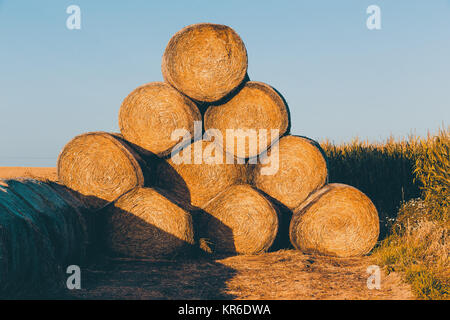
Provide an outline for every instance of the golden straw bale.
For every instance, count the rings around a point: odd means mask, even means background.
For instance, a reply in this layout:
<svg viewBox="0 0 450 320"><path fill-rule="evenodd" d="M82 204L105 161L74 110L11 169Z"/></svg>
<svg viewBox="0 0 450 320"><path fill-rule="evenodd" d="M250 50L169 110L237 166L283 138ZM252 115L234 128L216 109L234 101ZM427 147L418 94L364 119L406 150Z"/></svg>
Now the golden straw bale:
<svg viewBox="0 0 450 320"><path fill-rule="evenodd" d="M257 191L248 185L243 184L232 186L220 194L209 203L199 215L198 219L199 238L206 239L213 244L214 251L218 253L258 254L267 251L273 243L277 235L278 229L278 221L277 212L269 201Z"/></svg>
<svg viewBox="0 0 450 320"><path fill-rule="evenodd" d="M92 209L97 209L114 200L126 192L137 186L143 186L147 175L144 162L136 152L118 135L111 134L104 132L92 132L77 136L68 143L61 152L58 158L57 167L59 181L68 187L78 192L84 199L87 206Z"/></svg>
<svg viewBox="0 0 450 320"><path fill-rule="evenodd" d="M201 115L199 110L195 103L180 93L168 84L163 82L153 82L139 87L129 94L124 100L121 106L119 114L119 127L125 139L143 149L160 156L164 156L171 152L171 149L182 140L182 137L172 140L171 134L177 129L181 130L184 129L193 134L194 128L194 121L201 121Z"/></svg>
<svg viewBox="0 0 450 320"><path fill-rule="evenodd" d="M247 71L247 53L244 43L236 32L228 26L208 23L201 23L188 26L177 32L170 40L165 50L162 60L162 72L164 79L186 95L197 101L211 102L219 100L224 97L239 85L245 78Z"/></svg>
<svg viewBox="0 0 450 320"><path fill-rule="evenodd" d="M278 161L278 169L275 173L276 166L272 163L265 164L259 163L252 168L252 175L251 179L254 186L291 209L298 207L310 194L324 186L327 181L327 163L321 151L313 141L302 137L288 135L282 138L270 148L267 154L268 158L273 155L272 162ZM275 168L270 170L269 167Z"/></svg>
<svg viewBox="0 0 450 320"><path fill-rule="evenodd" d="M240 158L247 158L256 156L264 151L289 129L289 117L288 110L283 98L269 85L259 82L250 81L234 96L223 104L210 106L206 111L204 118L204 122L205 130L214 129L219 130L223 137L223 141L226 151ZM272 130L278 130L276 135L272 134Z"/></svg>
<svg viewBox="0 0 450 320"><path fill-rule="evenodd" d="M138 187L127 193L109 205L102 209L102 215L106 218L105 231L107 247L114 253L121 256L148 258L154 258L171 257L189 249L194 243L194 234L191 214L169 200L157 190L152 188L142 188Z"/></svg>
<svg viewBox="0 0 450 320"><path fill-rule="evenodd" d="M237 164L234 158L231 155L232 163L227 164L227 155L220 146L212 142L202 140L198 140L175 154L166 161L161 159L157 165L156 174L157 185L171 193L175 194L186 202L196 207L201 208L210 200L229 186L243 181L246 176L246 168L245 164Z"/></svg>
<svg viewBox="0 0 450 320"><path fill-rule="evenodd" d="M344 257L360 256L369 253L376 243L379 235L379 220L377 210L369 198L356 188L342 184L329 184L310 196L299 208L295 209L290 226L290 239L295 248L310 253L316 253L333 256Z"/></svg>

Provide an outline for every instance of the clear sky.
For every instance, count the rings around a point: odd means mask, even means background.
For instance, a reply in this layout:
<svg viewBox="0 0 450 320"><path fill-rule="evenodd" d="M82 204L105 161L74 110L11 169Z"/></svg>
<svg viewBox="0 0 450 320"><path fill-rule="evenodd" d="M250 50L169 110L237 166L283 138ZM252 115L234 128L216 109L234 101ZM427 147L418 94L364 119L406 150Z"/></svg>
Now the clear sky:
<svg viewBox="0 0 450 320"><path fill-rule="evenodd" d="M45 1L0 0L0 166L54 166L60 150L75 135L89 131L118 131L118 111L122 101L135 87L148 82L162 80L160 68L162 54L171 36L184 26L202 21L229 25L235 29L245 42L249 58L249 75L251 79L268 83L281 92L289 104L292 118L292 133L307 136L317 140L328 139L337 143L351 140L356 136L378 142L392 135L401 138L413 132L424 135L450 123L450 0L417 1L411 0L380 0L238 1L232 0L212 1L101 1L97 0ZM381 30L369 30L366 25L368 5L377 4L381 10ZM69 30L66 26L68 5L78 5L81 9L81 30Z"/></svg>

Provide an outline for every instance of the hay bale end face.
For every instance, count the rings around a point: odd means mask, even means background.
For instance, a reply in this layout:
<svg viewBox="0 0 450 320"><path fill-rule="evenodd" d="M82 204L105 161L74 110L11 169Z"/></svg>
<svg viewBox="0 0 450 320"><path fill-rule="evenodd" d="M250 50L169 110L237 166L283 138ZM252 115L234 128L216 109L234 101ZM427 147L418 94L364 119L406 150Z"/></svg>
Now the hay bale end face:
<svg viewBox="0 0 450 320"><path fill-rule="evenodd" d="M212 200L206 207L203 212L199 213L199 237L212 242L217 253L257 254L267 251L273 243L276 237L278 230L278 221L277 212L268 200L257 191L248 185L234 185L229 188Z"/></svg>
<svg viewBox="0 0 450 320"><path fill-rule="evenodd" d="M219 145L203 140L199 140L180 151L167 161L161 160L157 166L156 173L158 186L176 195L187 203L198 208L202 208L215 196L230 186L243 181L246 175L246 164L236 164L233 157L233 163L228 164L226 159L227 155ZM182 162L176 159L184 160Z"/></svg>
<svg viewBox="0 0 450 320"><path fill-rule="evenodd" d="M223 104L210 106L207 110L204 116L204 120L205 130L211 129L215 129L219 130L223 137L223 145L226 151L240 158L247 158L256 156L263 152L281 136L285 134L289 126L289 117L287 107L283 99L273 88L266 84L259 82L250 81L234 96L229 100ZM278 130L278 134L274 136L270 130Z"/></svg>
<svg viewBox="0 0 450 320"><path fill-rule="evenodd" d="M170 40L165 50L162 60L162 73L165 80L186 95L197 101L210 102L217 101L224 97L239 85L245 78L247 71L247 53L244 43L236 32L228 26L208 23L201 23L188 26L177 32Z"/></svg>
<svg viewBox="0 0 450 320"><path fill-rule="evenodd" d="M299 208L295 209L290 226L290 238L294 247L304 252L343 257L350 257L359 256L369 253L376 243L379 235L379 220L377 210L369 198L356 188L342 184L329 184L310 196Z"/></svg>
<svg viewBox="0 0 450 320"><path fill-rule="evenodd" d="M298 207L310 194L324 186L327 181L328 174L326 161L320 150L315 146L311 140L296 136L289 135L281 138L278 143L274 144L268 152L269 159L272 152L278 155L273 157L273 161L278 161L278 169L273 175L267 168L274 167L274 163L264 164L259 163L251 169L251 176L252 184L258 189L264 192L290 209Z"/></svg>
<svg viewBox="0 0 450 320"><path fill-rule="evenodd" d="M138 154L131 149L126 142L117 135L101 132L93 132L77 136L66 145L58 157L57 168L59 181L68 187L78 192L84 199L87 206L92 209L97 209L114 200L126 192L137 186L143 186L145 182L146 170L145 164Z"/></svg>
<svg viewBox="0 0 450 320"><path fill-rule="evenodd" d="M176 139L172 139L172 133L176 130L187 130L192 136L194 131L194 121L201 121L201 115L199 109L193 102L166 83L160 82L154 82L139 87L129 94L124 100L121 106L119 114L119 127L125 139L145 150L160 156L164 156L171 152L172 148L182 140L181 136Z"/></svg>
<svg viewBox="0 0 450 320"><path fill-rule="evenodd" d="M136 188L121 197L111 204L102 209L102 213L106 219L105 239L108 249L115 254L121 256L140 258L159 258L170 257L181 254L194 244L194 236L192 218L189 212L184 210L170 201L157 190L150 188Z"/></svg>

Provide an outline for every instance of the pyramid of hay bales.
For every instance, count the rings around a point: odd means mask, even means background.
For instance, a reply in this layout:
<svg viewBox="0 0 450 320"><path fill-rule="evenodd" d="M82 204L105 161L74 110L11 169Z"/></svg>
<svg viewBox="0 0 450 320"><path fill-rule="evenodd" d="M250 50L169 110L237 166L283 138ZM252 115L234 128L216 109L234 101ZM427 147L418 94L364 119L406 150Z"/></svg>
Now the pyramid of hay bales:
<svg viewBox="0 0 450 320"><path fill-rule="evenodd" d="M286 238L297 249L307 252L346 257L367 254L377 242L379 230L378 214L372 202L360 191L350 186L327 183L327 164L324 154L317 143L307 138L290 135L289 110L284 98L268 84L250 80L247 71L247 51L242 39L231 27L203 22L183 28L170 39L162 58L162 72L165 82L152 82L138 87L124 99L119 112L119 126L122 134L92 132L76 137L65 146L58 159L59 181L80 194L86 206L98 212L102 220L98 222L104 242L112 254L133 257L169 257L188 252L190 247L198 247L220 253L257 254L273 248L287 247Z"/></svg>

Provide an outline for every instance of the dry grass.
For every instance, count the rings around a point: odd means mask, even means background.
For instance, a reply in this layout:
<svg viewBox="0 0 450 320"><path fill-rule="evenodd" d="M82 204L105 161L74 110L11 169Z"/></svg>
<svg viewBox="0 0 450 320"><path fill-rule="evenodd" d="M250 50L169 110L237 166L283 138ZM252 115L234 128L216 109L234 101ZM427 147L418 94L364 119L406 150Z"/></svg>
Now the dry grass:
<svg viewBox="0 0 450 320"><path fill-rule="evenodd" d="M450 299L450 260L449 256L450 250L450 223L436 220L427 219L428 209L421 200L412 200L404 205L400 211L399 222L395 224L393 234L388 237L375 251L374 256L379 264L386 267L387 272L399 271L404 273L405 280L411 284L415 293L419 298L426 299Z"/></svg>
<svg viewBox="0 0 450 320"><path fill-rule="evenodd" d="M186 95L198 101L212 102L223 98L240 84L244 80L247 70L247 53L244 43L236 32L228 26L208 23L201 23L188 26L177 32L170 40L165 50L162 61L162 73L165 80Z"/></svg>

